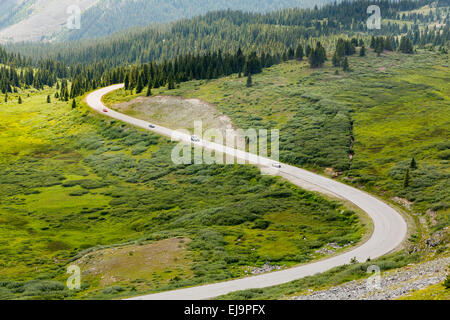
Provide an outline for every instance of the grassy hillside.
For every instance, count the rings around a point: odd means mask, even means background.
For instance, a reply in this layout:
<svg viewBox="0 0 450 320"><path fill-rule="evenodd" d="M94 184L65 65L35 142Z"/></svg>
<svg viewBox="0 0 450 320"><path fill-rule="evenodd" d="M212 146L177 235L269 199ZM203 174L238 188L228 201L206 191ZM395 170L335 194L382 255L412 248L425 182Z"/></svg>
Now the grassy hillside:
<svg viewBox="0 0 450 320"><path fill-rule="evenodd" d="M353 56L349 58L351 71L346 73L339 68L332 67L330 61L321 69L310 69L306 62L290 62L272 67L253 77L254 86L247 89L245 77L240 79L235 76L207 82L199 81L183 84L175 90L157 90L156 94L179 95L190 98L199 98L216 105L220 111L229 116L239 128L279 128L281 137L281 159L290 163L319 170L329 167L342 176L342 180L388 198L397 197L406 205L411 201L411 209L423 215L436 231L448 225L449 181L449 168L448 163L450 126L448 54L425 51L420 51L415 55L387 52L378 57L372 51L365 57ZM413 156L418 164L417 169L410 169L410 185L404 187L404 178Z"/></svg>
<svg viewBox="0 0 450 320"><path fill-rule="evenodd" d="M170 159L172 144L165 139L106 119L90 112L79 100L77 108L71 109L71 104L58 101L47 102L47 94L54 95L55 89L20 91L23 103L17 104L18 94L10 94L8 103L0 103L0 250L0 299L112 297L173 288L242 276L269 261L277 266L289 266L309 261L322 256L317 250L333 241L343 247L360 241L365 229L355 214L338 203L299 189L276 178L261 175L257 168L250 166L174 166ZM64 287L66 268L70 263L82 266L82 288L80 292L69 291ZM135 264L139 257L156 257L161 250L168 252L167 260L156 260L143 265ZM99 269L111 276L104 278Z"/></svg>

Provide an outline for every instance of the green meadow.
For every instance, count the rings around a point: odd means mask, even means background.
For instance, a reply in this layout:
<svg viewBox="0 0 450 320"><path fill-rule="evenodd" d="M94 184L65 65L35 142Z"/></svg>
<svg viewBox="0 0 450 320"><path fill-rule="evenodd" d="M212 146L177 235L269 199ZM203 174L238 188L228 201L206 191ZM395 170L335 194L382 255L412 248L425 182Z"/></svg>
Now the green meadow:
<svg viewBox="0 0 450 320"><path fill-rule="evenodd" d="M330 243L337 243L343 249L361 240L367 229L354 211L337 202L300 189L277 178L261 175L258 168L245 165L174 165L170 159L173 144L165 138L108 119L89 110L80 98L74 110L69 103L54 100L55 89L49 88L42 91L29 89L19 92L24 102L18 105L18 94L10 94L8 103L0 102L0 299L33 299L116 298L246 276L252 269L268 262L281 267L288 267L324 257L316 251ZM65 286L67 265L80 265L82 274L81 289L70 291ZM51 95L53 101L47 104L47 95ZM145 257L149 263L144 263L137 257Z"/></svg>
<svg viewBox="0 0 450 320"><path fill-rule="evenodd" d="M246 79L233 76L211 81L195 81L181 84L174 90L161 89L153 94L178 95L190 98L198 98L214 104L240 128L280 128L280 154L283 161L322 172L323 168L333 168L326 171L340 175L341 180L379 195L389 200L395 197L408 206L408 210L419 213L426 219L434 231L440 230L449 225L449 209L450 191L449 178L450 98L449 55L423 49L412 55L386 51L379 57L369 49L366 57L360 57L356 54L349 57L351 71L345 72L331 65L331 61L327 61L323 68L311 69L306 61L291 61L265 69L262 73L253 76L253 87L246 88ZM413 157L418 167L409 169L409 184L404 186L406 171Z"/></svg>

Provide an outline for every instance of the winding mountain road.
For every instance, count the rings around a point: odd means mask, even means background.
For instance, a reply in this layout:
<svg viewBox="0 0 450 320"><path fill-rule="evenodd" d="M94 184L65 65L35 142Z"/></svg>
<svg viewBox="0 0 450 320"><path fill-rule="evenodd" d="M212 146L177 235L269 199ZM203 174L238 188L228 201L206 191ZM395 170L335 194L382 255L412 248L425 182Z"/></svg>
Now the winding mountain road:
<svg viewBox="0 0 450 320"><path fill-rule="evenodd" d="M285 283L308 276L327 271L332 268L349 263L354 256L358 261L364 262L369 258L373 259L391 252L401 245L407 234L407 224L401 215L389 205L367 193L342 183L293 166L282 164L280 169L274 169L273 165L275 161L252 154L210 142L202 140L194 143L208 149L218 151L241 159L245 159L250 163L258 165L270 174L279 175L296 185L305 189L323 193L346 200L356 205L368 214L373 222L373 232L370 238L363 244L349 251L326 259L280 271L201 286L170 291L133 298L137 300L198 300L209 299L235 291L256 288L261 288ZM123 87L123 84L119 84L97 90L87 96L86 101L91 108L110 117L127 123L171 138L176 131L158 126L151 128L149 122L128 116L109 109L102 102L102 97L106 94ZM192 143L190 135L177 133L178 140Z"/></svg>

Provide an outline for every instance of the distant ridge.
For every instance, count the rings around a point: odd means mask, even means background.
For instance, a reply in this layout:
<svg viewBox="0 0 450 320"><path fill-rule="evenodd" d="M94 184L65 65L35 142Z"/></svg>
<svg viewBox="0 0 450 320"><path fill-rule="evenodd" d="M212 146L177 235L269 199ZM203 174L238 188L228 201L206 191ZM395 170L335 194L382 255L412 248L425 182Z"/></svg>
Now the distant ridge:
<svg viewBox="0 0 450 320"><path fill-rule="evenodd" d="M265 12L283 8L320 6L327 3L333 2L333 0L231 0L224 1L220 0L79 0L75 2L71 0L2 0L2 12L0 12L0 43L29 41L36 42L47 42L69 40L89 39L101 37L129 28L151 24L169 22L185 18L190 18L210 11L228 9L256 12ZM74 4L78 4L81 10L81 30L70 30L65 27L68 17L67 8Z"/></svg>

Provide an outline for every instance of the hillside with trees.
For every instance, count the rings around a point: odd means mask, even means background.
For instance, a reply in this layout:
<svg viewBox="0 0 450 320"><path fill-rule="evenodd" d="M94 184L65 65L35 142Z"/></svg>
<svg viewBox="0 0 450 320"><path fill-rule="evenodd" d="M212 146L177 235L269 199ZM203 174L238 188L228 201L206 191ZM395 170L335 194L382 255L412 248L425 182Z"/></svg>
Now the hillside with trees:
<svg viewBox="0 0 450 320"><path fill-rule="evenodd" d="M203 54L221 50L225 53L234 53L240 48L247 53L254 51L260 53L282 54L289 47L296 48L300 42L305 47L314 44L315 39L321 38L322 45L329 51L334 47L336 38L344 32L349 36L357 36L362 33L377 35L387 34L392 36L407 35L415 45L430 43L437 46L445 44L450 36L448 23L449 15L445 8L420 17L422 25L412 24L418 17L411 15L406 16L402 12L419 8L427 2L426 0L414 1L409 0L393 1L382 0L373 2L365 0L354 2L345 2L338 4L330 4L318 9L289 9L262 14L237 11L218 11L188 20L179 21L166 26L147 27L143 30L128 31L97 41L83 41L70 44L22 45L9 46L10 50L17 51L23 54L41 58L50 56L66 63L84 63L91 64L99 62L108 66L116 66L126 64L137 64L175 58L181 55L194 54ZM369 4L379 4L383 14L383 18L387 21L381 30L367 30L366 21L368 17L366 10ZM428 28L428 21L434 21L439 27ZM441 0L437 5L444 5Z"/></svg>
<svg viewBox="0 0 450 320"><path fill-rule="evenodd" d="M156 0L139 0L135 1L123 0L101 0L100 2L83 13L81 19L83 24L90 27L83 27L79 30L72 30L66 31L57 36L58 40L73 40L95 38L109 35L113 33L133 27L140 27L155 24L169 22L192 17L212 11L229 9L247 12L259 12L261 13L286 8L304 8L318 6L331 2L331 0L245 0L247 1L237 0L218 1L210 0L168 0L164 1Z"/></svg>

